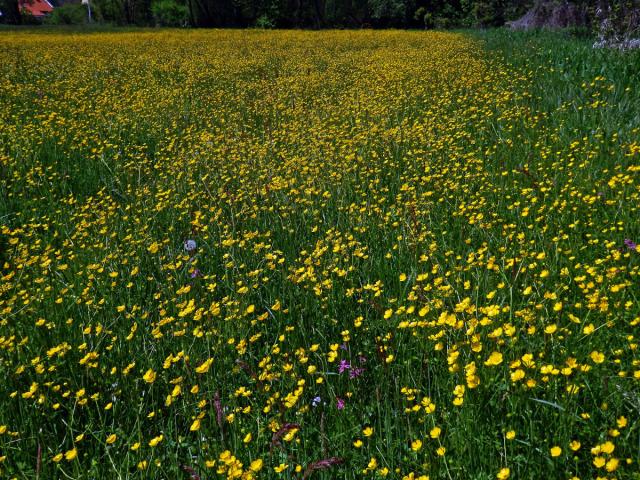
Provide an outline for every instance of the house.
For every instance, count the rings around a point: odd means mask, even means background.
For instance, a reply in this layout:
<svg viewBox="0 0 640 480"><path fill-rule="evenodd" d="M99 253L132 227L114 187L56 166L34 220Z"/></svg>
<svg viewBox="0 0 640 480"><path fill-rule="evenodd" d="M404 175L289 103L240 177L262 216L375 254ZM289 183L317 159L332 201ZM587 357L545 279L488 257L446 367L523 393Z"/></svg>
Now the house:
<svg viewBox="0 0 640 480"><path fill-rule="evenodd" d="M19 0L19 8L21 13L24 14L29 15L37 19L43 19L47 16L50 15L53 10L53 4L48 0Z"/></svg>

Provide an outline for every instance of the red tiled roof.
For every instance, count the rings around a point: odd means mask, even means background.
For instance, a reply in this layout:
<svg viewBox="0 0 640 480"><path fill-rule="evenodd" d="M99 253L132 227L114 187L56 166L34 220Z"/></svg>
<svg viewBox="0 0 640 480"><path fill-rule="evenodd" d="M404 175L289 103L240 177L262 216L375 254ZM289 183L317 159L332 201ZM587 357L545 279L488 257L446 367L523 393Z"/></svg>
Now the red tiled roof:
<svg viewBox="0 0 640 480"><path fill-rule="evenodd" d="M20 10L25 12L35 17L42 17L47 15L53 11L53 6L46 0L19 0L19 6Z"/></svg>

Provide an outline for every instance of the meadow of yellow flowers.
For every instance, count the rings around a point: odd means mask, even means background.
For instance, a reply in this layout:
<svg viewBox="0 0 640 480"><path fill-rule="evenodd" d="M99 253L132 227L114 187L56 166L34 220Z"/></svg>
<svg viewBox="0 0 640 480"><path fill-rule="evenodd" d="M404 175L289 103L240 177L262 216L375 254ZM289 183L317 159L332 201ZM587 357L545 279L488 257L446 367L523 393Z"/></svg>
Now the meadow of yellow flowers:
<svg viewBox="0 0 640 480"><path fill-rule="evenodd" d="M0 477L49 479L362 478L381 479L638 478L640 395L640 246L640 116L636 56L587 52L577 41L558 47L555 39L430 32L343 32L183 31L96 32L4 31L0 40Z"/></svg>

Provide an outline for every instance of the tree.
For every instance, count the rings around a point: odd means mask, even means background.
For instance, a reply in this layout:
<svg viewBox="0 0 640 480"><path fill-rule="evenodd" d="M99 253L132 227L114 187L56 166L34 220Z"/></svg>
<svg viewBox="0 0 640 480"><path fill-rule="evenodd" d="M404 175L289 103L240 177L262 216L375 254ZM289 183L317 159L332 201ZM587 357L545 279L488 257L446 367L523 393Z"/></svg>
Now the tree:
<svg viewBox="0 0 640 480"><path fill-rule="evenodd" d="M188 0L187 4L192 25L200 27L231 27L240 26L239 21L242 17L239 13L239 9L232 0Z"/></svg>
<svg viewBox="0 0 640 480"><path fill-rule="evenodd" d="M382 26L398 26L403 24L407 16L407 0L369 0L369 7L372 19Z"/></svg>
<svg viewBox="0 0 640 480"><path fill-rule="evenodd" d="M17 25L22 23L22 20L18 0L0 0L0 12L2 12L2 16L0 16L0 22Z"/></svg>
<svg viewBox="0 0 640 480"><path fill-rule="evenodd" d="M479 0L474 2L473 9L473 16L475 20L475 24L482 27L494 27L503 25L505 20L504 14L505 12L505 6L503 0Z"/></svg>
<svg viewBox="0 0 640 480"><path fill-rule="evenodd" d="M148 25L152 23L151 0L92 0L92 3L96 18L104 22L125 25L133 24L136 25Z"/></svg>
<svg viewBox="0 0 640 480"><path fill-rule="evenodd" d="M157 0L151 4L151 9L155 23L159 26L164 26L175 27L184 26L187 19L187 7L178 3L174 0Z"/></svg>

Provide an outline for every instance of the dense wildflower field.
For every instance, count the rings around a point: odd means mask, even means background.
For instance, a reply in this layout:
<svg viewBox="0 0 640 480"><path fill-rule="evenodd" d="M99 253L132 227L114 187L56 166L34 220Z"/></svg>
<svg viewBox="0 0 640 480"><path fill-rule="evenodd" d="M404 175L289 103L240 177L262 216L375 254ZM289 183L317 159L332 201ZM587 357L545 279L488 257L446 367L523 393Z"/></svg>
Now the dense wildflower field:
<svg viewBox="0 0 640 480"><path fill-rule="evenodd" d="M155 31L86 33L3 31L0 40L0 477L24 479L222 478L559 479L638 479L640 452L640 216L640 54L594 51L583 43L552 36L497 33L370 32Z"/></svg>

